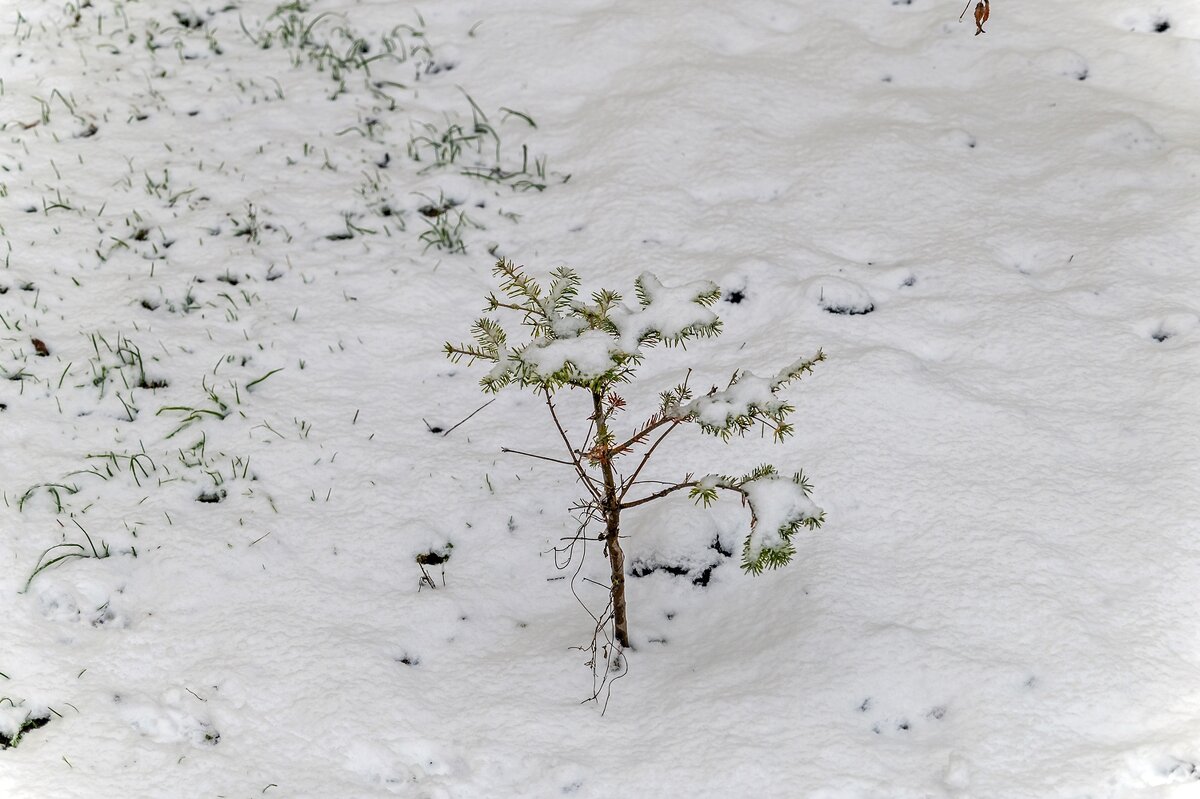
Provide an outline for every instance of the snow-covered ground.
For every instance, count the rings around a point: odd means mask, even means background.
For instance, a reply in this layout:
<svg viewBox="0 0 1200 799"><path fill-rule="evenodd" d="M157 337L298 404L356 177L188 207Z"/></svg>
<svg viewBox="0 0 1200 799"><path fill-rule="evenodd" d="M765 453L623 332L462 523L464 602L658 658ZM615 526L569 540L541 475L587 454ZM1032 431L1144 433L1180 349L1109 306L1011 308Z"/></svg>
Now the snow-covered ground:
<svg viewBox="0 0 1200 799"><path fill-rule="evenodd" d="M1200 797L1200 9L1193 0L995 1L984 36L941 0L509 0L214 2L7 0L0 9L0 608L0 734L17 745L0 751L0 795L6 799L173 797L803 797L807 799ZM583 651L592 629L551 549L576 530L567 508L581 490L565 467L500 452L501 446L562 457L541 401L513 389L451 431L482 403L482 368L446 362L441 342L466 337L501 255L540 275L568 263L594 288L624 290L646 269L670 286L707 278L722 287L722 337L651 354L626 398L634 419L692 368L694 385L709 386L743 365L765 375L823 347L829 359L791 389L798 430L785 444L679 433L654 457L654 479L745 471L766 460L810 476L826 526L796 535L796 562L754 578L736 568L749 519L735 501L700 510L681 495L628 513L630 668L597 703ZM426 587L416 558L449 553ZM587 410L567 404L570 432L582 436ZM595 547L581 576L607 579ZM577 579L579 595L594 606L604 591Z"/></svg>

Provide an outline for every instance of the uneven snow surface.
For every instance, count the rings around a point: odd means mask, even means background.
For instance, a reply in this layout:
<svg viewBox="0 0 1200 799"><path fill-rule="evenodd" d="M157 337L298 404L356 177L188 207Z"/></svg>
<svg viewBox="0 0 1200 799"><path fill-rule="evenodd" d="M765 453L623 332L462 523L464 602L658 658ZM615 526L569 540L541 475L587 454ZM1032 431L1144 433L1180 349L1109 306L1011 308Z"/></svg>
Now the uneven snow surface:
<svg viewBox="0 0 1200 799"><path fill-rule="evenodd" d="M1157 799L1200 796L1200 7L1192 0L994 0L984 36L941 0L439 0L435 2L8 0L0 5L0 737L2 799L493 797L794 797L806 799ZM826 526L795 534L796 562L755 579L737 569L749 514L730 499L700 510L681 493L626 513L630 669L595 701L584 651L594 624L571 591L598 611L608 566L594 541L579 575L557 568L553 549L577 529L567 509L582 490L564 466L499 450L565 457L541 399L509 389L476 415L485 367L448 364L439 347L463 339L490 289L497 255L542 276L563 263L633 303L633 280L648 269L669 287L707 279L721 286L722 336L648 354L617 423L632 429L687 372L697 396L742 367L767 375L823 347L829 359L782 394L797 407L795 438L718 440L683 428L655 452L646 479L743 473L766 461L810 477ZM566 432L582 440L590 408L562 400Z"/></svg>

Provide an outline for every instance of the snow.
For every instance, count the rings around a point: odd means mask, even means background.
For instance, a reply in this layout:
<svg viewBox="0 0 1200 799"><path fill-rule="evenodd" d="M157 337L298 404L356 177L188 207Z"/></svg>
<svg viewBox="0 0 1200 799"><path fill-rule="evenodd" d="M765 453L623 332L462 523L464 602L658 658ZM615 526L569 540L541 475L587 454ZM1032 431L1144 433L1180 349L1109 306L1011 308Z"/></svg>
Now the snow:
<svg viewBox="0 0 1200 799"><path fill-rule="evenodd" d="M532 367L536 375L542 379L548 379L554 374L565 371L586 379L598 377L614 367L612 353L617 351L616 343L611 335L604 331L589 330L570 338L558 339L538 339L520 353L519 361Z"/></svg>
<svg viewBox="0 0 1200 799"><path fill-rule="evenodd" d="M782 476L771 476L748 481L741 487L754 514L755 522L748 540L747 559L751 561L756 560L764 549L778 549L787 545L790 535L798 525L806 520L820 518L821 510L805 493L797 482Z"/></svg>
<svg viewBox="0 0 1200 799"><path fill-rule="evenodd" d="M572 381L595 380L620 367L626 358L641 356L643 347L660 341L669 344L681 343L689 336L706 334L719 329L718 316L704 306L719 293L718 286L705 280L678 287L665 287L652 273L644 272L635 280L642 306L636 310L617 300L618 293L601 307L570 300L569 290L579 281L574 273L566 276L543 297L520 299L533 304L539 324L544 324L552 335L536 337L515 354L504 347L496 348L496 364L489 374L489 381L501 381L513 371L523 368L524 379L543 385L566 379ZM592 329L592 317L606 319L605 329ZM565 313L561 309L562 303L570 303ZM530 316L520 320L528 326Z"/></svg>
<svg viewBox="0 0 1200 799"><path fill-rule="evenodd" d="M771 413L786 404L775 396L775 379L761 378L748 371L739 371L736 376L736 381L726 389L712 392L696 399L681 407L678 414L683 417L694 417L705 424L718 428L727 428L735 418L751 416L758 411Z"/></svg>
<svg viewBox="0 0 1200 799"><path fill-rule="evenodd" d="M1200 10L1190 0L993 3L986 36L957 21L962 3L783 0L312 2L162 3L24 1L0 6L0 320L0 731L49 715L0 756L0 798L193 797L761 796L812 799L1131 799L1200 797L1200 546L1196 398L1200 393L1200 95ZM722 335L646 352L614 423L624 433L656 410L659 390L682 383L761 389L773 370L823 349L828 360L776 396L798 409L795 437L718 439L681 424L641 477L668 482L775 463L785 475L803 467L826 521L820 532L796 531L794 563L754 578L737 568L751 515L734 497L697 509L683 493L629 511L625 524L632 651L601 715L583 652L593 624L576 599L602 607L607 561L591 544L579 576L556 568L553 550L578 529L567 508L582 491L569 468L500 450L566 457L542 399L514 388L484 397L485 364L447 363L440 343L461 338L482 308L501 255L542 279L560 265L627 296L630 339L645 328L628 287L649 270L679 313L653 320L674 330L719 316ZM544 367L609 358L616 338L558 339ZM586 434L591 405L563 397L558 411L573 442ZM407 57L337 65L360 35L374 58L403 42ZM455 138L462 153L443 165L416 136ZM711 282L722 296L708 311L687 300ZM448 551L428 586L416 558ZM56 563L29 579L48 551L87 554ZM310 47L294 37L321 13Z"/></svg>
<svg viewBox="0 0 1200 799"><path fill-rule="evenodd" d="M642 307L634 310L625 305L615 310L611 316L619 334L619 351L628 354L637 353L648 336L670 342L680 339L686 333L713 326L718 318L715 313L699 304L699 299L718 290L717 285L709 281L698 281L680 286L665 287L653 273L643 272L635 281L645 299Z"/></svg>

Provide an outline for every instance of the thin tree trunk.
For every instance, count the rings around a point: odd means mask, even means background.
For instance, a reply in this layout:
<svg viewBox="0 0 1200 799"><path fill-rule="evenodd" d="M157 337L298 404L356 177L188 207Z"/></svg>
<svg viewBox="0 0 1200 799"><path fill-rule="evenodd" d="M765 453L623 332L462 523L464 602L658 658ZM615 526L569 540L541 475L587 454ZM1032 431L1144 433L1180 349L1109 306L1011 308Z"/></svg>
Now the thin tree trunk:
<svg viewBox="0 0 1200 799"><path fill-rule="evenodd" d="M607 446L608 433L603 410L603 396L593 391L593 400L600 465L604 482L604 492L602 509L606 524L605 549L610 561L611 573L611 594L614 618L614 631L618 644L623 648L630 648L629 640L625 590L624 555L619 539L620 531L620 501L618 497L618 488Z"/></svg>
<svg viewBox="0 0 1200 799"><path fill-rule="evenodd" d="M614 511L608 518L606 538L605 540L611 568L611 593L613 605L615 636L620 647L626 648L630 646L629 640L625 591L624 554L619 541L619 532L618 511Z"/></svg>

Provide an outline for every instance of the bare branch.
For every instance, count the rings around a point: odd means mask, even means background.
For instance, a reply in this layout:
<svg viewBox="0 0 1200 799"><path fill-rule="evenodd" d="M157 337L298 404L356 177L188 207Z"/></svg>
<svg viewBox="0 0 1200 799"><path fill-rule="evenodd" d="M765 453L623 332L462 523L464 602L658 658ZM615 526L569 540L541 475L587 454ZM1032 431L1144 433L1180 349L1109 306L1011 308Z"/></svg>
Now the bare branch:
<svg viewBox="0 0 1200 799"><path fill-rule="evenodd" d="M501 447L501 452L506 453L516 454L528 457L560 464L574 467L576 465L574 462L526 452L505 447Z"/></svg>
<svg viewBox="0 0 1200 799"><path fill-rule="evenodd" d="M623 511L661 498L681 489L693 487L699 484L699 481L692 480L672 485L668 488L659 491L652 494L630 502L624 502L619 505L619 509Z"/></svg>
<svg viewBox="0 0 1200 799"><path fill-rule="evenodd" d="M498 309L502 308L529 313L532 312L537 312L539 309L522 305L499 301L498 298L493 298L490 302L491 308Z"/></svg>
<svg viewBox="0 0 1200 799"><path fill-rule="evenodd" d="M632 488L638 476L659 444L680 424L682 420L675 419L669 428L661 434L657 440L653 443L645 453L638 465L632 474L624 483L621 491L618 497L618 501L623 501L625 497Z"/></svg>
<svg viewBox="0 0 1200 799"><path fill-rule="evenodd" d="M482 405L464 418L442 433L443 437L447 436L457 428L488 406L494 402L496 398L493 398Z"/></svg>
<svg viewBox="0 0 1200 799"><path fill-rule="evenodd" d="M543 393L555 425L572 459L572 463L581 481L591 494L598 502L602 502L602 496L593 484L594 480L584 469L576 452L559 420L553 403L551 399L551 392L547 389Z"/></svg>
<svg viewBox="0 0 1200 799"><path fill-rule="evenodd" d="M656 415L657 418L653 417L644 427L624 442L610 448L610 454L615 456L636 445L645 439L651 432L665 424L672 423L677 424L684 420L665 416L660 416Z"/></svg>

